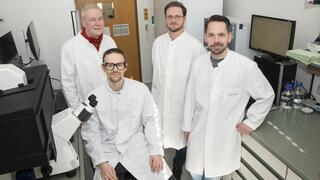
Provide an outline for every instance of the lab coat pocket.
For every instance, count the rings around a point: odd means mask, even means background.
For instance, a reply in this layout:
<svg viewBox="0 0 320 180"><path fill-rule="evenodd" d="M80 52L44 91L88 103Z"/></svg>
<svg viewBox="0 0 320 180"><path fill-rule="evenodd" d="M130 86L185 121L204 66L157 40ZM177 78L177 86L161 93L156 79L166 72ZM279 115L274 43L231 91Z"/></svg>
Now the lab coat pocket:
<svg viewBox="0 0 320 180"><path fill-rule="evenodd" d="M130 127L129 130L132 129L132 132L136 132L141 124L140 114L136 112L131 112L129 113L130 117L129 116L130 120L130 124L128 124L129 126L127 127Z"/></svg>
<svg viewBox="0 0 320 180"><path fill-rule="evenodd" d="M235 105L239 104L241 95L241 88L225 88L223 92L223 105L228 106Z"/></svg>

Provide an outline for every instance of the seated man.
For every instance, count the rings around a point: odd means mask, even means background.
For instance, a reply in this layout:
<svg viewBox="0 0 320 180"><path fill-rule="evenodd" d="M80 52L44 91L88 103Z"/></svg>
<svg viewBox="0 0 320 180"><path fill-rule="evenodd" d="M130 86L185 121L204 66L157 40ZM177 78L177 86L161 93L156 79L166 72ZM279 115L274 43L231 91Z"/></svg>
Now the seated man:
<svg viewBox="0 0 320 180"><path fill-rule="evenodd" d="M95 180L114 180L118 179L123 180L132 180L136 179L143 180L158 180L169 179L172 173L169 168L163 160L162 137L159 114L153 98L147 87L143 84L134 80L124 78L124 74L127 69L127 65L122 50L114 48L108 50L104 53L102 67L105 72L108 80L91 92L97 97L98 105L96 111L90 120L82 125L82 135L87 153L89 154L96 169L94 177Z"/></svg>

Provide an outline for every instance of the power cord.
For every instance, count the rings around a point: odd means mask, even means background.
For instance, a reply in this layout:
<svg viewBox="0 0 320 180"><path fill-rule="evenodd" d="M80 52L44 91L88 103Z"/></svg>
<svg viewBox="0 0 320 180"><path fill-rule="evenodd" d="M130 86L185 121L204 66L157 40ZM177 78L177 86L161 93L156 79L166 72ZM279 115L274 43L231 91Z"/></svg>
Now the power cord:
<svg viewBox="0 0 320 180"><path fill-rule="evenodd" d="M29 58L29 62L27 63L22 63L22 67L24 67L30 64L35 60L36 60L34 57L33 58Z"/></svg>

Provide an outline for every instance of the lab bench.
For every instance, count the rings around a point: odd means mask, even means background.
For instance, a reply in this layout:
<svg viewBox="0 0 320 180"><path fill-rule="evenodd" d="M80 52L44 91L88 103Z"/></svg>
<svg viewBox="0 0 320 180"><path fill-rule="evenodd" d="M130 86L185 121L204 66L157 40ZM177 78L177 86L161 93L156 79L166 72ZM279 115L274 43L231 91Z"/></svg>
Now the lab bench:
<svg viewBox="0 0 320 180"><path fill-rule="evenodd" d="M270 112L260 127L255 131L249 135L242 136L242 149L241 168L232 174L232 179L286 179L292 180L299 179L317 180L320 179L320 113L316 112L309 114L304 113L298 109L287 110L277 109Z"/></svg>

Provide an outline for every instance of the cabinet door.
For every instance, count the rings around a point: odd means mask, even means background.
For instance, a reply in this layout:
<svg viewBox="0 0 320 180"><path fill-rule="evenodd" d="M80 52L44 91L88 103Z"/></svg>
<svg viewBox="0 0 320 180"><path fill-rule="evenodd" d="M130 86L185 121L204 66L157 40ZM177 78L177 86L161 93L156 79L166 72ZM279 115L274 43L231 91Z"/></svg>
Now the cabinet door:
<svg viewBox="0 0 320 180"><path fill-rule="evenodd" d="M288 173L286 179L289 180L302 180L302 178L301 178L290 169L288 167Z"/></svg>
<svg viewBox="0 0 320 180"><path fill-rule="evenodd" d="M235 171L237 172L233 172L231 175L232 180L245 180L237 173L240 171Z"/></svg>
<svg viewBox="0 0 320 180"><path fill-rule="evenodd" d="M242 158L252 167L253 167L256 172L264 179L273 180L277 180L278 178L271 172L258 160L243 147L242 148Z"/></svg>
<svg viewBox="0 0 320 180"><path fill-rule="evenodd" d="M248 167L242 163L241 163L239 171L243 176L243 179L254 180L258 180L258 179L254 174L254 173L250 171Z"/></svg>
<svg viewBox="0 0 320 180"><path fill-rule="evenodd" d="M267 164L278 174L284 179L285 179L287 166L284 164L277 158L260 144L249 135L246 135L242 137L242 142L246 145L259 157Z"/></svg>

